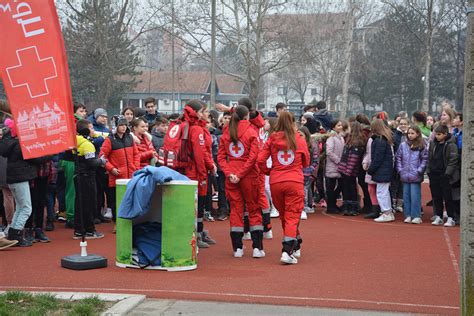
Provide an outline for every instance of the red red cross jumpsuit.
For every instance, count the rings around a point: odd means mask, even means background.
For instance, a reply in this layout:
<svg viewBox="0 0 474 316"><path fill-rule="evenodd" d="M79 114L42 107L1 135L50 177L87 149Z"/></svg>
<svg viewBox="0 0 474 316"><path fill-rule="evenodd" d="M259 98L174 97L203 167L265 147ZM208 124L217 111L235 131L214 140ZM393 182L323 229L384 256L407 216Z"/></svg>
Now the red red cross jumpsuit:
<svg viewBox="0 0 474 316"><path fill-rule="evenodd" d="M243 249L242 239L244 231L243 213L245 204L249 213L250 230L253 243L253 248L263 249L263 230L261 212L258 202L259 194L258 188L255 188L255 184L258 179L258 173L256 165L256 161L258 154L258 135L252 127L250 122L245 120L241 120L238 125L238 141L235 145L231 140L228 127L225 127L220 142L218 153L218 162L226 177L226 194L229 201L231 211L230 218L232 246L235 252L238 248ZM235 174L240 180L237 184L231 183L228 178L231 174Z"/></svg>
<svg viewBox="0 0 474 316"><path fill-rule="evenodd" d="M290 150L289 151L285 135L282 131L271 134L265 145L263 151L260 152L258 158L258 165L261 171L270 176L270 185L272 200L279 212L284 234L283 241L283 250L287 252L291 255L294 250L298 249L299 245L302 241L298 229L301 213L304 207L304 178L302 168L309 166L310 159L307 145L302 136L297 133L295 134L297 147L296 151ZM266 162L271 155L272 161L272 165L271 169L267 167Z"/></svg>

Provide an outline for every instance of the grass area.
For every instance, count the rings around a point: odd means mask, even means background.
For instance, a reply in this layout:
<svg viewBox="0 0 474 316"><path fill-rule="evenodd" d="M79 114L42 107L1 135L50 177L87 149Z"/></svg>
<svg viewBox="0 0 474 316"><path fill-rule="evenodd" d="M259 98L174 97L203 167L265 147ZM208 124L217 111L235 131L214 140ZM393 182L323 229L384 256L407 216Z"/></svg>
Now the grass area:
<svg viewBox="0 0 474 316"><path fill-rule="evenodd" d="M99 300L98 297L91 297L80 300L70 301L57 299L54 295L46 294L34 295L25 292L11 291L0 295L0 316L39 316L43 315L52 316L60 315L81 316L98 315L103 312L114 303Z"/></svg>

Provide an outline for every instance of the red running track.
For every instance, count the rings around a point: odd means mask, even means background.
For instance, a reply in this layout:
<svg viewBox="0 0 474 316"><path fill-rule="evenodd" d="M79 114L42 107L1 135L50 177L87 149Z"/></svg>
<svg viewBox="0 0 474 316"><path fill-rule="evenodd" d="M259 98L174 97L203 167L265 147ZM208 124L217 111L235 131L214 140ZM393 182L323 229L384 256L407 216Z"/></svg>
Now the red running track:
<svg viewBox="0 0 474 316"><path fill-rule="evenodd" d="M109 258L109 268L89 271L71 271L60 267L60 257L79 252L79 241L72 240L72 231L61 227L47 235L53 240L48 244L37 244L29 248L15 248L0 252L0 290L15 289L42 291L56 291L138 293L157 298L254 303L325 307L451 315L459 315L459 227L451 228L435 227L430 224L431 208L425 207L424 223L420 225L402 223L402 215L397 213L397 221L393 223L379 224L361 217L348 217L327 215L319 210L300 225L303 237L302 257L296 266L283 266L279 264L281 231L278 219L273 219L274 239L264 244L267 255L264 259L251 259L251 244L248 240L244 259L233 258L230 243L228 221L205 224L219 244L200 251L198 270L186 272L151 271L119 268L114 266L115 242L111 224L98 225L98 229L106 234L105 239L89 241L88 253L98 253Z"/></svg>

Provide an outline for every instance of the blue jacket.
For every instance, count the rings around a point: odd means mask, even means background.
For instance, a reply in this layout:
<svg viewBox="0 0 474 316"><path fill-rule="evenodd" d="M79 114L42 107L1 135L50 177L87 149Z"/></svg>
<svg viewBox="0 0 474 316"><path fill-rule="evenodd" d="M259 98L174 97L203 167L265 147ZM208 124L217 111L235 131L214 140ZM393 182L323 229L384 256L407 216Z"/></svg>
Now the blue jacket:
<svg viewBox="0 0 474 316"><path fill-rule="evenodd" d="M428 160L428 149L426 144L423 150L415 149L410 148L410 144L407 142L403 142L400 146L396 154L396 168L400 175L401 182L408 183L421 183L423 180L423 176L427 166Z"/></svg>
<svg viewBox="0 0 474 316"><path fill-rule="evenodd" d="M372 181L379 183L386 183L391 182L393 174L394 167L394 163L392 147L388 142L386 138L382 136L376 136L372 136L373 141L371 145L371 163L367 171L368 174L372 176Z"/></svg>
<svg viewBox="0 0 474 316"><path fill-rule="evenodd" d="M107 137L108 137L111 132L105 125L98 124L94 116L90 115L87 119L92 122L95 133L96 132L92 138L92 142L96 148L96 152L99 153L103 143Z"/></svg>
<svg viewBox="0 0 474 316"><path fill-rule="evenodd" d="M456 142L459 152L463 151L462 150L462 136L463 132L457 128L454 128L453 131L452 135L455 137L456 137Z"/></svg>
<svg viewBox="0 0 474 316"><path fill-rule="evenodd" d="M158 167L146 166L146 167L135 172L131 180L127 185L126 191L119 207L118 215L120 218L131 219L144 215L149 211L152 196L156 188L157 183L160 184L174 180L182 180L189 181L189 178L167 167Z"/></svg>
<svg viewBox="0 0 474 316"><path fill-rule="evenodd" d="M320 122L322 127L327 131L331 130L332 128L333 118L331 114L325 109L321 109L313 115L315 119L316 120Z"/></svg>

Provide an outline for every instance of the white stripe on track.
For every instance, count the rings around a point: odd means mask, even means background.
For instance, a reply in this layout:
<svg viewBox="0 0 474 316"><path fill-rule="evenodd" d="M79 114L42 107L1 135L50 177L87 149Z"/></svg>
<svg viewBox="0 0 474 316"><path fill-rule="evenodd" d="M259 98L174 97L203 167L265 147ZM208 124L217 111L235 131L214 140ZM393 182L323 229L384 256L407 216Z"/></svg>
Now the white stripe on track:
<svg viewBox="0 0 474 316"><path fill-rule="evenodd" d="M305 297L284 296L251 294L245 293L233 293L190 291L179 290L139 289L133 289L129 288L125 289L113 288L80 288L58 287L36 287L0 286L0 289L8 290L9 289L38 290L46 291L49 290L59 291L57 290L65 291L64 290L77 292L84 291L92 291L97 293L101 293L101 291L111 291L125 293L128 291L148 293L153 292L179 294L202 295L214 296L233 297L239 297L246 298L250 297L255 298L263 298L280 300L282 299L306 301L319 301L349 303L361 303L379 306L387 305L392 306L417 307L426 308L434 308L454 310L459 310L458 306L437 305L425 304L418 304L395 302L360 300L337 298Z"/></svg>
<svg viewBox="0 0 474 316"><path fill-rule="evenodd" d="M460 284L460 277L461 279L459 267L452 245L451 240L447 231L447 228L443 227L443 230L444 238L446 242L453 267L457 277L458 284Z"/></svg>

